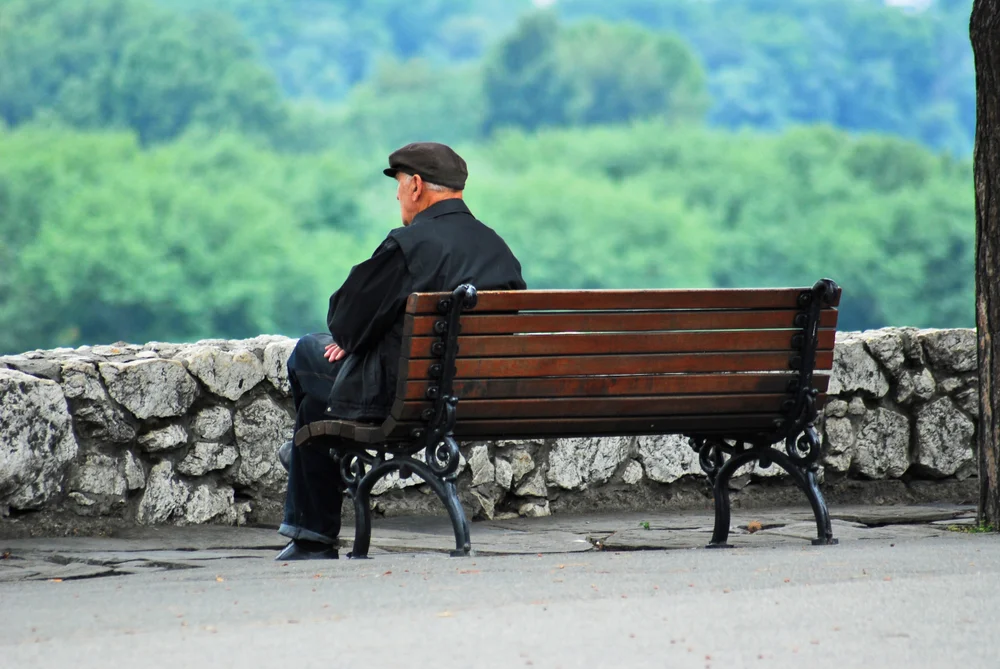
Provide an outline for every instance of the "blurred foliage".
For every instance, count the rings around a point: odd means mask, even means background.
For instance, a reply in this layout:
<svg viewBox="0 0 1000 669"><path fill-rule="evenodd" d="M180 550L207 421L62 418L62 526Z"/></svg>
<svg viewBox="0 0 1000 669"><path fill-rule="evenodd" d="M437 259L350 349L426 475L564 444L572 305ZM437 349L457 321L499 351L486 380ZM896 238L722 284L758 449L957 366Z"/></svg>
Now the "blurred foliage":
<svg viewBox="0 0 1000 669"><path fill-rule="evenodd" d="M218 14L190 17L160 9L145 0L5 0L0 12L0 119L13 126L40 116L52 116L79 128L133 128L144 143L173 138L193 124L215 129L232 128L255 134L267 134L282 126L285 111L279 89L271 73L258 61L254 48L232 18Z"/></svg>
<svg viewBox="0 0 1000 669"><path fill-rule="evenodd" d="M939 0L925 13L907 13L866 0L597 1L561 0L558 14L500 0L217 0L208 14L196 0L3 0L0 4L0 352L87 343L306 332L322 329L328 295L399 219L393 184L380 174L387 150L413 140L452 142L470 164L468 199L473 211L509 240L532 287L612 288L807 285L827 275L845 286L841 327L972 326L974 206L968 144L971 133L971 54L964 36L969 0Z"/></svg>

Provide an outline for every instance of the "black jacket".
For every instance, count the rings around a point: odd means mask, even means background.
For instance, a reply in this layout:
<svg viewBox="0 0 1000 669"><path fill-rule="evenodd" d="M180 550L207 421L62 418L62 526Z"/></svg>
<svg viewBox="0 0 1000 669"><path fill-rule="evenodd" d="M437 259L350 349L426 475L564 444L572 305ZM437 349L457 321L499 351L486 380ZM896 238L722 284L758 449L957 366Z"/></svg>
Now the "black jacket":
<svg viewBox="0 0 1000 669"><path fill-rule="evenodd" d="M475 218L461 199L448 199L434 205L417 215L409 226L392 230L370 259L354 267L342 287L331 296L327 323L335 342L349 353L340 366L329 400L328 414L344 420L379 420L389 415L395 394L402 335L402 323L407 297L413 292L447 292L464 283L472 284L479 290L521 290L526 288L520 264L500 236Z"/></svg>

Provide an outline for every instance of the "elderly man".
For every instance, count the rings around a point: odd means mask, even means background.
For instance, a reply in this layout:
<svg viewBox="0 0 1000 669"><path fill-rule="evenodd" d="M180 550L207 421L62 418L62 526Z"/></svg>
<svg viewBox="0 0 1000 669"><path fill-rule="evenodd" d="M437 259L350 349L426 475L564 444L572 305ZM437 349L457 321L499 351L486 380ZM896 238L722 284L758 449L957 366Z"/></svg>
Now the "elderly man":
<svg viewBox="0 0 1000 669"><path fill-rule="evenodd" d="M354 267L343 285L330 298L328 317L329 334L313 334L300 339L288 361L288 373L296 409L295 428L330 417L358 421L380 421L389 413L394 397L405 302L412 292L448 292L467 282L482 290L526 289L519 262L499 235L475 218L462 199L467 176L466 162L448 146L435 143L413 143L391 153L385 174L396 179L403 227L392 230L370 259ZM338 558L336 547L341 522L342 484L336 463L322 450L295 449L289 441L279 449L279 458L290 472L281 534L292 539L276 560Z"/></svg>

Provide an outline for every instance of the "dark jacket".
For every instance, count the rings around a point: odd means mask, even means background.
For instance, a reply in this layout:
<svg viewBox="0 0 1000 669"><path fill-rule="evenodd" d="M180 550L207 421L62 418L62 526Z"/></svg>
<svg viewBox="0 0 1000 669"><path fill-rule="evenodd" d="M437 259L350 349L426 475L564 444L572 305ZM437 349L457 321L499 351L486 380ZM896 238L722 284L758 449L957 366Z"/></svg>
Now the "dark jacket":
<svg viewBox="0 0 1000 669"><path fill-rule="evenodd" d="M335 342L349 353L340 366L329 400L328 414L344 420L379 420L389 415L395 394L402 335L402 323L407 297L413 292L447 292L464 283L472 284L479 290L521 290L526 288L520 264L502 238L474 217L461 199L448 199L434 205L417 215L409 226L392 230L370 259L353 268L343 286L331 296L327 323Z"/></svg>

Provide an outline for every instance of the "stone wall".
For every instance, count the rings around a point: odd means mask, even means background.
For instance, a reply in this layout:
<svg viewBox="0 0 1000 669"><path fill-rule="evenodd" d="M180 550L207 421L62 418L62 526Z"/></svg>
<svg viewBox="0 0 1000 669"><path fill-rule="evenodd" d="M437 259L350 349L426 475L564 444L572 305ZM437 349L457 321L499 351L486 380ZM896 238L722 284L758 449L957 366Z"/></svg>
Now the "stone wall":
<svg viewBox="0 0 1000 669"><path fill-rule="evenodd" d="M274 457L275 447L291 436L292 410L284 364L295 340L266 336L242 341L211 340L185 345L159 343L56 349L0 358L0 514L10 523L57 515L85 526L89 518L124 524L278 522L286 475ZM969 501L975 486L974 432L978 404L975 333L971 330L919 330L906 328L838 334L834 372L823 432L828 451L822 472L828 497L870 494L868 501ZM681 436L464 443L460 488L469 512L482 518L508 514L536 516L567 509L648 508L663 505L710 507L711 497L694 453ZM776 468L750 467L734 480L736 504L803 501ZM436 499L419 481L390 478L378 485L377 508L384 513L440 512Z"/></svg>

